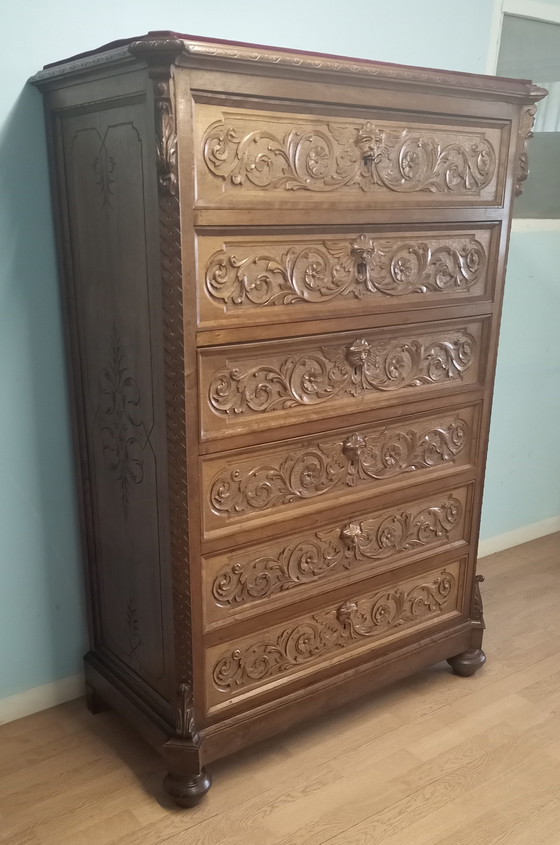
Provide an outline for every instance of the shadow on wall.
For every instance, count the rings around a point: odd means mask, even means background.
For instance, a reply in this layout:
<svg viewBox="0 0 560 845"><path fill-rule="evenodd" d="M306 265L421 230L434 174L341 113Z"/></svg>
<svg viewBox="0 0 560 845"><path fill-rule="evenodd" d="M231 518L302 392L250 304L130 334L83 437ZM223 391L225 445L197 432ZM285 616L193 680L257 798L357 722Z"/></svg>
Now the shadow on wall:
<svg viewBox="0 0 560 845"><path fill-rule="evenodd" d="M3 554L2 579L7 581L0 597L1 638L8 641L0 650L0 698L80 671L81 656L85 648L84 607L70 434L68 397L66 393L61 320L41 96L32 86L26 86L8 117L0 135L0 240L5 277L0 280L0 344L2 412L0 426L2 449L2 487L7 506L0 518L7 521L2 533ZM10 631L17 631L17 640L10 640Z"/></svg>

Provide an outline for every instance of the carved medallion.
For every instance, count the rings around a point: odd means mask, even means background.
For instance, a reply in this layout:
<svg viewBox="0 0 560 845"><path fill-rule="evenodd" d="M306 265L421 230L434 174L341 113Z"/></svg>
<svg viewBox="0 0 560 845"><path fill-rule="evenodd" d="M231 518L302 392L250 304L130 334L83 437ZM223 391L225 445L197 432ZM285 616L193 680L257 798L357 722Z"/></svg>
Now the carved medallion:
<svg viewBox="0 0 560 845"><path fill-rule="evenodd" d="M249 251L246 247L231 246L211 256L205 275L205 288L210 297L231 307L247 306L251 307L326 302L336 298L360 298L370 294L397 297L413 294L466 292L485 276L487 257L483 244L474 237L421 240L381 239L364 234L353 240L318 241L292 247L283 252L266 254Z"/></svg>
<svg viewBox="0 0 560 845"><path fill-rule="evenodd" d="M290 452L278 462L224 470L212 481L210 489L210 507L215 514L229 518L263 511L275 507L316 497L337 489L353 487L375 479L389 479L424 468L432 467L454 461L470 440L470 430L464 419L458 417L446 426L425 429L403 428L383 429L372 434L355 433L342 440L318 443Z"/></svg>
<svg viewBox="0 0 560 845"><path fill-rule="evenodd" d="M208 391L208 403L215 413L226 415L257 414L300 406L315 405L346 396L356 397L371 392L386 392L409 388L460 381L475 359L476 340L465 328L435 336L373 340L361 337L346 345L319 348L274 359L252 366L236 362L217 371L210 380Z"/></svg>
<svg viewBox="0 0 560 845"><path fill-rule="evenodd" d="M223 180L227 187L235 189L245 186L253 190L332 192L343 187L365 192L388 191L401 193L424 192L479 196L482 190L490 184L496 169L495 151L482 131L434 129L379 125L369 122L358 124L321 121L290 124L287 118L279 117L277 122L264 117L265 129L256 117L224 115L224 119L214 122L205 133L202 145L203 159L209 171ZM281 121L286 122L286 131L282 132Z"/></svg>
<svg viewBox="0 0 560 845"><path fill-rule="evenodd" d="M214 664L212 675L214 686L220 691L226 693L289 673L298 668L318 661L361 640L380 637L398 629L442 614L451 605L456 593L456 576L445 569L430 581L406 584L368 597L346 601L341 605L271 632L263 638L231 649Z"/></svg>
<svg viewBox="0 0 560 845"><path fill-rule="evenodd" d="M412 550L432 547L449 541L452 531L462 524L463 504L457 497L450 495L436 504L418 509L406 509L344 524L338 528L316 532L280 548L275 554L254 556L245 552L242 558L222 568L213 581L212 594L217 605L234 607L259 600L307 583L313 583L331 574L362 567L364 563L381 561Z"/></svg>

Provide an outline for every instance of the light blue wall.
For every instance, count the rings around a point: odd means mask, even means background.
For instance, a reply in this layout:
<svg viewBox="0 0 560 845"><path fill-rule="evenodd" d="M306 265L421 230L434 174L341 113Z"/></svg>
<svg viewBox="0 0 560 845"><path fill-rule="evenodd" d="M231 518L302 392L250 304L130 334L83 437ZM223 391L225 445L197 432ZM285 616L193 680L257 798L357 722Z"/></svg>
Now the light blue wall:
<svg viewBox="0 0 560 845"><path fill-rule="evenodd" d="M84 617L72 475L57 284L40 97L24 81L42 65L115 39L164 28L206 35L476 72L484 71L489 41L492 2L472 0L467 4L446 0L402 1L356 0L352 4L319 0L288 0L271 6L255 0L249 2L168 0L118 0L97 2L87 9L73 0L11 4L9 16L4 13L0 74L0 435L0 698L80 671L80 658L85 648ZM553 237L526 235L514 238L484 520L485 537L558 513L558 451L554 449L554 411L558 411L558 392L551 398L552 366L538 364L547 347L552 355L556 327L548 296L559 296L553 270L559 263ZM529 311L526 288L539 292ZM520 390L519 375L533 386Z"/></svg>

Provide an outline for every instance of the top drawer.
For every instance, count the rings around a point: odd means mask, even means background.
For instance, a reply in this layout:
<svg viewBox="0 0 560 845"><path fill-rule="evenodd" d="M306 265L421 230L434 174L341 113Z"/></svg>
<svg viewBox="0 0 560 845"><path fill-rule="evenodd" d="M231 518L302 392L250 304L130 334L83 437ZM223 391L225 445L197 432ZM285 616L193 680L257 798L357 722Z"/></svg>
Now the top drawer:
<svg viewBox="0 0 560 845"><path fill-rule="evenodd" d="M206 103L195 103L196 207L323 208L344 206L348 208L441 206L478 206L502 204L505 153L504 124L450 123L441 118L436 122L422 122L418 119L386 120L364 112L328 115L224 107Z"/></svg>

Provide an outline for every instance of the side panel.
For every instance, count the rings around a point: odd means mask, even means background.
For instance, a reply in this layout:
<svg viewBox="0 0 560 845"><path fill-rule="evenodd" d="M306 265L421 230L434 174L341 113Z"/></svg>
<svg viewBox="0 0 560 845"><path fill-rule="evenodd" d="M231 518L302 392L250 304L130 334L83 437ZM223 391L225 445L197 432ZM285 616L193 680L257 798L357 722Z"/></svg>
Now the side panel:
<svg viewBox="0 0 560 845"><path fill-rule="evenodd" d="M163 376L161 295L153 128L143 95L58 114L57 125L61 205L66 224L65 238L71 351L87 535L94 652L134 682L165 713L172 696L172 650L165 408Z"/></svg>

